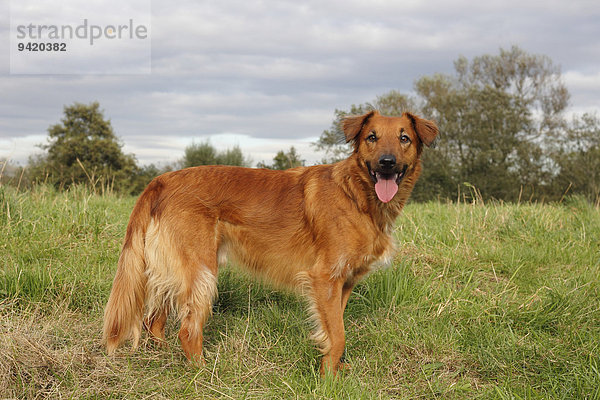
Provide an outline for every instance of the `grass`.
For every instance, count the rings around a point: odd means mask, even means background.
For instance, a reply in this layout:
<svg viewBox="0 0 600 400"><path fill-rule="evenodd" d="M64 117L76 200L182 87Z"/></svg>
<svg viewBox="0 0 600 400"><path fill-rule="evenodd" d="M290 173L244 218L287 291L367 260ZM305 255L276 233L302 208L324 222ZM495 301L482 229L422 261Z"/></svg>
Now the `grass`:
<svg viewBox="0 0 600 400"><path fill-rule="evenodd" d="M205 368L195 369L186 364L177 342L175 322L168 324L169 348L155 348L146 341L135 353L123 348L114 359L106 357L100 343L103 308L109 292L133 198L92 195L82 187L59 193L43 185L25 193L0 186L0 398L108 398L331 399L418 399L600 399L600 209L576 197L559 204L438 203L410 204L399 220L396 234L400 248L392 267L373 273L357 287L350 299L345 318L347 337L346 361L353 367L339 379L318 377L319 355L310 342L304 302L294 295L274 290L224 268L219 277L219 299L205 331Z"/></svg>

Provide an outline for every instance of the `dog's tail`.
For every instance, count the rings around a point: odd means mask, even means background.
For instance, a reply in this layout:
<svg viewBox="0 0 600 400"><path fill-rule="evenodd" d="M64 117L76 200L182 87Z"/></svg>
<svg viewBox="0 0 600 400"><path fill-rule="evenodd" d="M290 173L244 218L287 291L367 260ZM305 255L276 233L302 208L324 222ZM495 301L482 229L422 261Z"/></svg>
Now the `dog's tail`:
<svg viewBox="0 0 600 400"><path fill-rule="evenodd" d="M155 204L160 189L160 185L156 179L146 189L137 202L131 214L117 269L109 299L105 308L104 317L103 340L110 356L122 342L128 339L133 339L133 349L138 346L141 334L146 292L146 265L144 253L144 237L149 223L152 204Z"/></svg>

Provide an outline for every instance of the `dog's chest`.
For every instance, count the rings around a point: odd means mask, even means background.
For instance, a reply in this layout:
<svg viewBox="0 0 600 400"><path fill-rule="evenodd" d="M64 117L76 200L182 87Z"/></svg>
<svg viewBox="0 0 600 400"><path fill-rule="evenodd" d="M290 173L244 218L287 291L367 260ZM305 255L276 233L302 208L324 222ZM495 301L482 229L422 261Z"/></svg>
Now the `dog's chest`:
<svg viewBox="0 0 600 400"><path fill-rule="evenodd" d="M385 234L376 237L372 242L371 247L370 253L364 256L364 264L369 270L376 265L387 264L391 261L395 248L394 242L390 234Z"/></svg>
<svg viewBox="0 0 600 400"><path fill-rule="evenodd" d="M333 264L331 270L331 277L334 279L341 279L345 281L355 281L377 267L391 262L395 249L395 245L391 235L383 234L371 238L370 240L364 240L360 245L353 248L353 251L347 251L340 255L336 263ZM351 250L350 246L345 249Z"/></svg>

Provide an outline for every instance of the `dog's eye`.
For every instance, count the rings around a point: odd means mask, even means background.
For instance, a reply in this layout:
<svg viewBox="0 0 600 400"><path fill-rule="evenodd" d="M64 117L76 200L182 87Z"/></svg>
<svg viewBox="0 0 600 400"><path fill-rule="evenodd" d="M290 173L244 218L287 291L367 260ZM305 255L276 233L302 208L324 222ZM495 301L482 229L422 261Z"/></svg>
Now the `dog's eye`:
<svg viewBox="0 0 600 400"><path fill-rule="evenodd" d="M409 136L405 134L402 134L400 137L400 139L401 143L406 144L411 143L411 140Z"/></svg>
<svg viewBox="0 0 600 400"><path fill-rule="evenodd" d="M372 143L377 141L377 135L376 137L375 133L371 133L371 134L367 136L366 140L369 142L373 142Z"/></svg>

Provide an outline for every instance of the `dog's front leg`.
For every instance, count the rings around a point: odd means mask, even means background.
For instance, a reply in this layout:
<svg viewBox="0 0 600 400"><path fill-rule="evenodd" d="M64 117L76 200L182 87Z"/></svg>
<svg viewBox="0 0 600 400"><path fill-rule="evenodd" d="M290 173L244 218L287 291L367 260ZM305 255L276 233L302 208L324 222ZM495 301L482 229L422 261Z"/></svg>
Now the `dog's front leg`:
<svg viewBox="0 0 600 400"><path fill-rule="evenodd" d="M316 336L321 337L324 356L321 363L320 373L323 375L328 371L335 375L340 365L340 359L344 351L345 345L345 339L343 315L342 300L342 293L343 283L340 279L332 280L330 276L326 275L314 277L312 282L313 296L314 303L317 309L321 332L317 332Z"/></svg>

